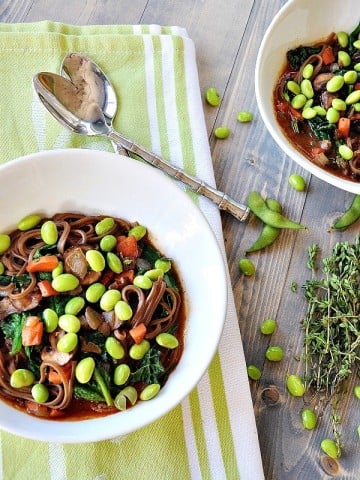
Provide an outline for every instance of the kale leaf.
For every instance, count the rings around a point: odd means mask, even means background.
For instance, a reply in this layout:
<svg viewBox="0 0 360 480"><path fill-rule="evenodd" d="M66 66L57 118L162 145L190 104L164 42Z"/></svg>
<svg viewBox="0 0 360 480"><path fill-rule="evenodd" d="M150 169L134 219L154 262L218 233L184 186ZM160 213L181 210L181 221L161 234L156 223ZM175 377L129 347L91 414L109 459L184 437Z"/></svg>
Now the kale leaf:
<svg viewBox="0 0 360 480"><path fill-rule="evenodd" d="M358 25L350 34L349 37L349 50L350 56L356 49L353 44L358 38L360 33L360 21Z"/></svg>
<svg viewBox="0 0 360 480"><path fill-rule="evenodd" d="M31 278L30 275L26 274L22 274L20 275L0 275L0 285L2 286L6 286L12 283L14 283L15 287L17 288L21 288L27 285L31 282Z"/></svg>
<svg viewBox="0 0 360 480"><path fill-rule="evenodd" d="M142 360L139 368L135 371L131 373L130 378L130 382L133 383L141 382L149 384L155 383L159 383L159 376L164 372L164 368L160 360L160 353L157 349L151 348L145 355Z"/></svg>
<svg viewBox="0 0 360 480"><path fill-rule="evenodd" d="M323 118L319 116L318 116L313 119L308 120L308 123L312 131L318 140L330 140L333 136L335 130L335 126L334 124L330 124Z"/></svg>
<svg viewBox="0 0 360 480"><path fill-rule="evenodd" d="M297 71L299 70L302 64L306 61L309 56L319 53L321 51L321 47L300 46L295 49L289 50L287 53L287 60L292 70Z"/></svg>
<svg viewBox="0 0 360 480"><path fill-rule="evenodd" d="M12 341L11 354L16 354L21 350L22 346L22 330L26 320L28 313L23 312L21 313L14 313L8 316L5 320L1 322L1 328L6 338Z"/></svg>

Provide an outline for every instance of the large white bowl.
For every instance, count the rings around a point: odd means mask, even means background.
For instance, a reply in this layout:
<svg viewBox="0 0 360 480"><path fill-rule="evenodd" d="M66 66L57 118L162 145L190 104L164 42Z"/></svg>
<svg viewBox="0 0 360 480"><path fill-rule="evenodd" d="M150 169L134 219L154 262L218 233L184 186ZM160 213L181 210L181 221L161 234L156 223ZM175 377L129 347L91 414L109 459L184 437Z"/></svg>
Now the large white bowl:
<svg viewBox="0 0 360 480"><path fill-rule="evenodd" d="M332 32L343 31L350 32L356 27L360 17L359 0L290 0L282 7L269 26L262 41L258 54L255 71L255 91L259 109L264 122L272 137L285 153L302 167L326 182L347 191L360 194L360 184L341 178L322 169L314 164L295 149L286 138L277 122L273 106L273 90L277 80L286 63L286 51L302 44L310 44L328 36Z"/></svg>
<svg viewBox="0 0 360 480"><path fill-rule="evenodd" d="M69 443L96 441L126 434L146 425L173 409L196 385L208 367L216 351L221 334L226 312L227 288L224 262L215 237L209 225L199 209L185 192L171 180L155 169L130 158L103 152L75 149L42 152L17 159L0 167L0 232L5 233L15 228L18 220L30 213L41 212L47 215L68 211L89 214L107 214L138 222L148 227L155 245L176 263L186 293L187 313L184 351L180 362L157 397L147 402L140 402L129 410L105 417L88 420L75 421L58 421L44 420L22 413L0 400L0 428L31 439Z"/></svg>

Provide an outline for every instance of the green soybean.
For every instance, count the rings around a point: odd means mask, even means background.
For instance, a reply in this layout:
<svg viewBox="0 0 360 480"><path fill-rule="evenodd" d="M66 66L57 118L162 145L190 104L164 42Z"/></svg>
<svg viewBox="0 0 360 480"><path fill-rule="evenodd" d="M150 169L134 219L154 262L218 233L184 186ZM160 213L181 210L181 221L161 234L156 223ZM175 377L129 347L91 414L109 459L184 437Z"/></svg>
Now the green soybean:
<svg viewBox="0 0 360 480"><path fill-rule="evenodd" d="M226 126L219 126L214 130L214 134L216 138L221 139L225 139L229 137L230 133L230 129Z"/></svg>
<svg viewBox="0 0 360 480"><path fill-rule="evenodd" d="M300 191L304 191L306 188L306 184L305 180L301 175L297 174L291 174L289 177L288 181L289 183L295 190Z"/></svg>
<svg viewBox="0 0 360 480"><path fill-rule="evenodd" d="M308 120L315 118L317 116L317 112L314 108L310 107L307 107L303 109L302 114L303 118L307 119Z"/></svg>
<svg viewBox="0 0 360 480"><path fill-rule="evenodd" d="M164 331L156 336L156 342L161 346L165 348L172 349L174 349L178 347L179 343L178 339L173 335Z"/></svg>
<svg viewBox="0 0 360 480"><path fill-rule="evenodd" d="M160 278L163 277L164 273L165 272L161 269L151 269L147 271L143 274L147 277L151 279L149 280L155 281Z"/></svg>
<svg viewBox="0 0 360 480"><path fill-rule="evenodd" d="M300 86L301 92L307 99L312 99L314 96L314 92L311 81L309 79L305 78L301 81L301 82Z"/></svg>
<svg viewBox="0 0 360 480"><path fill-rule="evenodd" d="M259 193L255 191L249 193L247 200L247 204L252 213L262 220L266 224L270 225L276 228L301 229L306 228L302 225L284 217L281 213L273 211L268 207L263 199Z"/></svg>
<svg viewBox="0 0 360 480"><path fill-rule="evenodd" d="M49 397L49 391L47 387L43 384L41 383L36 383L38 384L34 384L31 390L31 393L33 398L36 403L46 403Z"/></svg>
<svg viewBox="0 0 360 480"><path fill-rule="evenodd" d="M341 31L337 33L337 39L339 44L342 48L346 48L348 46L349 40L347 32Z"/></svg>
<svg viewBox="0 0 360 480"><path fill-rule="evenodd" d="M351 105L356 103L360 101L360 90L354 90L346 97L345 102L347 105Z"/></svg>
<svg viewBox="0 0 360 480"><path fill-rule="evenodd" d="M327 110L326 117L327 121L331 124L333 124L337 123L340 117L340 115L339 111L332 107L331 107Z"/></svg>
<svg viewBox="0 0 360 480"><path fill-rule="evenodd" d="M140 240L146 235L147 231L146 227L142 225L136 225L129 230L128 235L129 236L134 236L138 242Z"/></svg>
<svg viewBox="0 0 360 480"><path fill-rule="evenodd" d="M63 262L61 261L59 261L58 265L52 270L51 274L53 279L57 277L58 276L63 273Z"/></svg>
<svg viewBox="0 0 360 480"><path fill-rule="evenodd" d="M171 268L171 260L167 258L161 258L156 260L154 266L156 269L160 269L163 270L164 273L167 273Z"/></svg>
<svg viewBox="0 0 360 480"><path fill-rule="evenodd" d="M3 275L5 270L5 267L3 263L1 261L0 264L0 275Z"/></svg>
<svg viewBox="0 0 360 480"><path fill-rule="evenodd" d="M127 386L119 392L116 396L114 400L114 404L118 409L122 411L126 410L127 406L127 401L128 401L133 405L136 403L138 396L137 392L135 388L131 386Z"/></svg>
<svg viewBox="0 0 360 480"><path fill-rule="evenodd" d="M344 73L344 80L346 84L350 85L354 84L357 80L357 72L354 70L350 70Z"/></svg>
<svg viewBox="0 0 360 480"><path fill-rule="evenodd" d="M10 377L10 383L11 387L16 388L20 388L27 387L33 384L35 380L35 378L34 374L30 370L21 368L19 369L14 370Z"/></svg>
<svg viewBox="0 0 360 480"><path fill-rule="evenodd" d="M249 377L251 379L256 381L260 379L262 374L261 370L256 366L254 365L248 365L247 368L247 373Z"/></svg>
<svg viewBox="0 0 360 480"><path fill-rule="evenodd" d="M360 438L360 424L357 428L358 437Z"/></svg>
<svg viewBox="0 0 360 480"><path fill-rule="evenodd" d="M67 332L71 332L76 333L80 330L81 326L81 324L79 318L72 314L64 314L59 317L59 319L58 324L60 328Z"/></svg>
<svg viewBox="0 0 360 480"><path fill-rule="evenodd" d="M270 361L272 361L277 362L282 360L284 356L284 352L282 348L278 346L272 346L268 347L265 353L265 357Z"/></svg>
<svg viewBox="0 0 360 480"><path fill-rule="evenodd" d="M140 395L140 399L144 401L145 401L149 400L153 398L159 393L160 389L160 384L155 383L153 384L148 385L141 391Z"/></svg>
<svg viewBox="0 0 360 480"><path fill-rule="evenodd" d="M315 428L317 423L317 416L315 412L311 409L307 408L304 408L301 413L301 417L304 428L311 430Z"/></svg>
<svg viewBox="0 0 360 480"><path fill-rule="evenodd" d="M321 448L325 454L334 459L338 459L341 455L341 451L339 445L332 439L327 438L321 441Z"/></svg>
<svg viewBox="0 0 360 480"><path fill-rule="evenodd" d="M271 319L267 319L261 324L260 329L261 333L265 335L271 335L275 330L277 326L277 322L273 319L269 318Z"/></svg>
<svg viewBox="0 0 360 480"><path fill-rule="evenodd" d="M251 122L253 119L253 114L250 112L246 111L242 111L237 114L237 119L240 123L244 123Z"/></svg>
<svg viewBox="0 0 360 480"><path fill-rule="evenodd" d="M45 330L47 333L51 333L56 330L56 329L58 325L58 315L56 311L50 308L45 308L42 314L43 323L44 321Z"/></svg>
<svg viewBox="0 0 360 480"><path fill-rule="evenodd" d="M152 283L153 283L150 278L145 276L146 275L137 275L134 279L133 284L138 287L145 290L148 290L152 288Z"/></svg>
<svg viewBox="0 0 360 480"><path fill-rule="evenodd" d="M92 249L85 252L86 259L88 263L92 270L96 272L100 272L104 270L106 265L105 259L103 255L100 251Z"/></svg>
<svg viewBox="0 0 360 480"><path fill-rule="evenodd" d="M220 96L217 89L214 87L209 87L206 91L206 99L209 105L214 106L218 106L220 103Z"/></svg>
<svg viewBox="0 0 360 480"><path fill-rule="evenodd" d="M295 95L297 95L301 93L300 86L298 83L292 80L289 80L286 85L288 91L289 91Z"/></svg>
<svg viewBox="0 0 360 480"><path fill-rule="evenodd" d="M351 58L348 52L341 50L338 53L338 63L340 67L348 67L351 63Z"/></svg>
<svg viewBox="0 0 360 480"><path fill-rule="evenodd" d="M322 107L320 105L316 105L312 107L314 111L315 110L317 114L317 115L324 116L326 116L326 110Z"/></svg>
<svg viewBox="0 0 360 480"><path fill-rule="evenodd" d="M57 350L60 352L65 353L69 353L75 349L78 343L78 338L77 334L73 332L69 332L64 335L58 340L57 345Z"/></svg>
<svg viewBox="0 0 360 480"><path fill-rule="evenodd" d="M79 283L79 279L75 276L66 272L55 277L52 281L52 287L58 292L65 292L73 290L78 287Z"/></svg>
<svg viewBox="0 0 360 480"><path fill-rule="evenodd" d="M132 359L137 360L141 360L145 355L150 348L150 343L145 339L140 342L142 343L132 345L129 351L129 355Z"/></svg>
<svg viewBox="0 0 360 480"><path fill-rule="evenodd" d="M131 371L129 366L126 364L121 364L116 367L114 371L113 378L114 383L118 386L123 385L128 381Z"/></svg>
<svg viewBox="0 0 360 480"><path fill-rule="evenodd" d="M344 84L344 80L343 76L339 75L335 75L327 82L326 87L327 91L331 93L334 93L338 91L342 88Z"/></svg>
<svg viewBox="0 0 360 480"><path fill-rule="evenodd" d="M82 384L85 384L89 382L94 372L95 368L95 360L91 357L86 357L82 359L81 359L76 366L75 371L75 376L78 382Z"/></svg>
<svg viewBox="0 0 360 480"><path fill-rule="evenodd" d="M351 148L344 144L343 144L338 147L338 151L341 157L346 160L351 160L354 154L353 150Z"/></svg>
<svg viewBox="0 0 360 480"><path fill-rule="evenodd" d="M73 297L66 303L65 308L65 314L77 315L84 308L85 304L85 300L83 297L77 296Z"/></svg>
<svg viewBox="0 0 360 480"><path fill-rule="evenodd" d="M286 385L288 390L291 395L297 397L301 397L304 395L305 391L305 386L302 380L298 375L292 374L287 376L286 381Z"/></svg>
<svg viewBox="0 0 360 480"><path fill-rule="evenodd" d="M130 320L133 314L132 308L131 307L127 302L123 300L119 300L115 305L114 307L114 311L117 318L121 321L126 321Z"/></svg>
<svg viewBox="0 0 360 480"><path fill-rule="evenodd" d="M106 288L103 284L99 282L95 282L88 287L85 293L85 297L88 302L93 303L97 303L105 292Z"/></svg>
<svg viewBox="0 0 360 480"><path fill-rule="evenodd" d="M292 107L296 109L300 109L303 108L307 100L307 97L302 93L299 94L294 96L291 102Z"/></svg>
<svg viewBox="0 0 360 480"><path fill-rule="evenodd" d="M11 244L11 240L9 235L5 234L0 234L0 255L6 252L10 246Z"/></svg>
<svg viewBox="0 0 360 480"><path fill-rule="evenodd" d="M354 390L354 394L356 397L356 398L360 399L360 385L356 385L358 386L355 386Z"/></svg>
<svg viewBox="0 0 360 480"><path fill-rule="evenodd" d="M110 217L105 217L107 218L104 218L95 225L95 231L98 236L104 235L111 231L114 227L115 225L115 221L114 219Z"/></svg>
<svg viewBox="0 0 360 480"><path fill-rule="evenodd" d="M55 222L51 220L48 220L43 223L40 231L42 240L48 245L55 245L58 239L58 230Z"/></svg>
<svg viewBox="0 0 360 480"><path fill-rule="evenodd" d="M17 228L22 231L26 231L31 229L38 225L39 224L41 220L41 216L36 214L30 214L21 219L18 223Z"/></svg>
<svg viewBox="0 0 360 480"><path fill-rule="evenodd" d="M359 50L360 48L360 39L358 39L354 41L353 44L354 47Z"/></svg>
<svg viewBox="0 0 360 480"><path fill-rule="evenodd" d="M339 98L334 98L332 101L332 107L339 111L345 111L347 107L346 102Z"/></svg>
<svg viewBox="0 0 360 480"><path fill-rule="evenodd" d="M304 79L310 79L312 77L314 70L314 68L312 64L310 63L306 65L305 65L304 69L303 67L302 75Z"/></svg>
<svg viewBox="0 0 360 480"><path fill-rule="evenodd" d="M125 351L122 345L119 340L118 340L114 337L111 336L106 339L105 344L105 348L108 354L114 359L118 360L122 359L125 355Z"/></svg>
<svg viewBox="0 0 360 480"><path fill-rule="evenodd" d="M239 260L239 268L242 273L247 276L251 276L255 274L256 268L253 262L249 259L244 257Z"/></svg>
<svg viewBox="0 0 360 480"><path fill-rule="evenodd" d="M114 309L114 308L116 304L121 298L121 294L119 290L115 289L110 289L106 291L105 291L101 298L100 299L100 308L104 311L108 312Z"/></svg>
<svg viewBox="0 0 360 480"><path fill-rule="evenodd" d="M350 206L344 213L335 223L333 226L334 229L342 230L345 229L357 221L360 217L360 193L359 195L355 195Z"/></svg>
<svg viewBox="0 0 360 480"><path fill-rule="evenodd" d="M102 251L106 252L110 252L111 251L115 248L117 241L115 236L108 234L110 235L106 235L100 240L100 244L99 244Z"/></svg>
<svg viewBox="0 0 360 480"><path fill-rule="evenodd" d="M251 253L262 249L273 244L278 237L281 231L281 229L264 224L261 232L259 236L251 246L247 249L246 253ZM281 214L282 212L282 207L278 201L269 197L265 202L267 207L272 210Z"/></svg>
<svg viewBox="0 0 360 480"><path fill-rule="evenodd" d="M107 252L106 257L106 261L108 266L114 273L118 274L122 272L123 270L123 266L119 256L112 252Z"/></svg>

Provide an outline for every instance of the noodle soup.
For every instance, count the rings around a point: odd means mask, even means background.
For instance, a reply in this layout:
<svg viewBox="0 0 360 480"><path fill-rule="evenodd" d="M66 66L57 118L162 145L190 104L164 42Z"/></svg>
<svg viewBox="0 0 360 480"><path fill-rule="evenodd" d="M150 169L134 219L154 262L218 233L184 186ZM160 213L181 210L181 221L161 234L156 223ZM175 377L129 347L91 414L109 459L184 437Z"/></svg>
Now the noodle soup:
<svg viewBox="0 0 360 480"><path fill-rule="evenodd" d="M60 213L49 219L31 215L20 222L17 230L2 236L0 262L0 395L2 399L27 413L45 418L75 420L106 415L124 410L141 401L151 400L160 390L182 356L185 310L181 284L175 268L170 259L163 256L151 242L146 227L117 218L69 213Z"/></svg>

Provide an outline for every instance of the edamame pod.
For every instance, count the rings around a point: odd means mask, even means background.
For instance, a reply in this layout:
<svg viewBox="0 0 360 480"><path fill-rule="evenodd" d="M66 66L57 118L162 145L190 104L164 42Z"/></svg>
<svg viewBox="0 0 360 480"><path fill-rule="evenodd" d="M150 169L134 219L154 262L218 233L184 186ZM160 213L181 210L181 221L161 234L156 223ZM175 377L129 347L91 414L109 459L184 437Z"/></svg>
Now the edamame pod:
<svg viewBox="0 0 360 480"><path fill-rule="evenodd" d="M251 246L247 249L246 253L251 253L262 249L273 244L278 237L281 231L281 229L266 224L265 223L259 236ZM282 212L282 208L280 204L276 200L272 199L267 199L265 202L268 208L273 211L277 212L281 214Z"/></svg>
<svg viewBox="0 0 360 480"><path fill-rule="evenodd" d="M355 195L353 200L350 206L346 212L337 220L333 226L334 229L341 230L345 229L357 221L360 217L360 195Z"/></svg>

